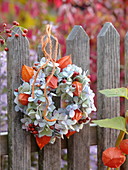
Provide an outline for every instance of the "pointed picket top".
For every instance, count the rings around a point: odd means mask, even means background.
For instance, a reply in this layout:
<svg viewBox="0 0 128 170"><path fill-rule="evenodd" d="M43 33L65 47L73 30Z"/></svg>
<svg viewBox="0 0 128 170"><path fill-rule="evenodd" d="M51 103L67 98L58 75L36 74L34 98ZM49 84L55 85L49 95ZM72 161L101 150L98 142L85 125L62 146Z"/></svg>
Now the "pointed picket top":
<svg viewBox="0 0 128 170"><path fill-rule="evenodd" d="M7 41L11 41L15 40L19 41L20 40L24 41L25 40L29 45L29 42L27 38L27 37L22 36L23 32L20 27L15 27L12 31L12 36L10 37L8 37ZM18 34L19 36L20 37L15 37L15 34Z"/></svg>
<svg viewBox="0 0 128 170"><path fill-rule="evenodd" d="M125 36L125 40L128 39L128 31Z"/></svg>
<svg viewBox="0 0 128 170"><path fill-rule="evenodd" d="M24 55L24 57L22 57L25 61L26 65L28 63L29 53L29 42L27 38L27 37L22 36L23 33L20 27L15 27L12 31L12 36L10 37L8 37L7 41L7 45L9 49L9 53L11 53L8 55L12 55L18 59L18 56ZM17 37L14 35L16 34L20 35ZM18 50L18 54L17 52Z"/></svg>
<svg viewBox="0 0 128 170"><path fill-rule="evenodd" d="M78 64L76 65L79 66L83 68L84 70L88 70L89 68L89 54L90 50L89 45L89 38L87 34L83 28L82 27L82 26L77 25L76 27L75 25L67 38L66 43L66 53L67 55L71 55L72 59L74 64Z"/></svg>
<svg viewBox="0 0 128 170"><path fill-rule="evenodd" d="M128 63L128 31L125 36L125 60L127 61L124 61ZM128 66L127 64L127 68L128 70Z"/></svg>
<svg viewBox="0 0 128 170"><path fill-rule="evenodd" d="M23 35L21 34L23 33L20 27L15 27L12 31L12 36L8 38L8 39L12 40L15 36L15 34ZM18 36L17 38L19 38Z"/></svg>
<svg viewBox="0 0 128 170"><path fill-rule="evenodd" d="M117 31L111 23L105 23L98 36L97 40L97 87L98 91L103 89L107 89L116 88L120 87L120 37ZM120 115L120 104L119 97L113 98L108 98L103 95L100 93L98 93L97 104L97 118L99 119L110 118L115 117ZM98 144L98 168L101 169L105 169L105 167L101 159L102 155L102 153L106 148L114 146L117 136L117 131L112 129L105 129L98 127L98 134L97 138Z"/></svg>
<svg viewBox="0 0 128 170"><path fill-rule="evenodd" d="M53 36L51 36L52 46L52 56L53 58L55 54L56 42L56 38ZM37 53L39 61L43 56L44 58L44 55L42 50L42 46L40 43L38 46ZM57 58L59 59L60 57L60 47L58 43L58 52L57 56L58 54ZM46 50L49 54L49 45L46 46Z"/></svg>
<svg viewBox="0 0 128 170"><path fill-rule="evenodd" d="M85 125L81 132L76 134L70 138L67 142L68 148L67 154L68 158L68 168L69 170L74 169L74 170L81 169L89 169L89 159L88 154L89 156L90 138L90 134L89 125ZM71 55L73 63L73 64L77 64L75 65L82 67L83 70L87 71L88 70L89 72L89 57L90 53L89 42L89 38L88 36L82 27L83 26L74 26L66 41L66 53L67 55ZM79 158L76 162L76 157L73 155L77 155L77 157ZM85 159L83 159L83 154L84 156ZM88 135L88 139L87 137Z"/></svg>
<svg viewBox="0 0 128 170"><path fill-rule="evenodd" d="M27 38L22 36L22 32L20 28L18 27L17 27L12 30L12 37L8 37L7 42L7 46L9 50L7 53L7 75L8 101L8 107L7 105L8 111L8 149L9 157L8 155L9 163L8 168L9 170L16 169L30 169L31 167L31 154L30 156L31 150L31 144L30 135L21 128L21 124L20 120L22 116L21 113L17 113L15 110L14 97L14 89L18 88L20 86L21 82L21 68L23 64L29 65L29 43ZM15 37L16 32L20 36L16 37Z"/></svg>
<svg viewBox="0 0 128 170"><path fill-rule="evenodd" d="M98 37L104 36L108 33L111 32L115 33L119 38L120 36L118 32L115 28L112 23L108 22L106 22L101 30L98 35Z"/></svg>
<svg viewBox="0 0 128 170"><path fill-rule="evenodd" d="M126 33L126 35L125 35L125 68L128 70L128 32ZM128 78L127 78L127 81L128 81ZM127 72L126 72L127 73ZM127 74L126 74L127 75Z"/></svg>
<svg viewBox="0 0 128 170"><path fill-rule="evenodd" d="M83 27L79 25L75 25L70 33L67 38L67 41L72 40L76 39L75 38L79 36L79 34L84 34L82 35L86 37L89 38L87 34L83 28Z"/></svg>

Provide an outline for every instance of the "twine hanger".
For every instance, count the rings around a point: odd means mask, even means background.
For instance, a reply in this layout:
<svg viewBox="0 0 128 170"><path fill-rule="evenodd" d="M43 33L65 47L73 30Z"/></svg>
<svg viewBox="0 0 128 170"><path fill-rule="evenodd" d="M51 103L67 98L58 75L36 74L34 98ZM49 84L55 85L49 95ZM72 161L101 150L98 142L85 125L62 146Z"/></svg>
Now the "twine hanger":
<svg viewBox="0 0 128 170"><path fill-rule="evenodd" d="M36 81L37 78L40 71L41 70L45 68L49 62L52 62L53 64L53 68L51 74L50 73L49 78L45 85L44 90L43 88L45 99L46 97L46 102L47 104L42 116L43 116L46 121L51 121L49 122L56 121L56 119L48 119L46 116L47 111L49 106L49 102L47 94L47 88L48 84L53 76L55 72L55 67L56 67L55 65L57 57L58 45L58 41L56 37L54 37L54 38L56 42L55 48L54 51L54 58L52 58L52 50L53 52L51 37L51 27L48 23L48 25L46 25L46 31L45 35L43 35L41 39L42 49L44 56L46 59L46 63L43 65L38 69L34 78L34 80L32 84L32 98L34 98L34 88ZM47 54L46 47L49 43L49 54L48 52Z"/></svg>

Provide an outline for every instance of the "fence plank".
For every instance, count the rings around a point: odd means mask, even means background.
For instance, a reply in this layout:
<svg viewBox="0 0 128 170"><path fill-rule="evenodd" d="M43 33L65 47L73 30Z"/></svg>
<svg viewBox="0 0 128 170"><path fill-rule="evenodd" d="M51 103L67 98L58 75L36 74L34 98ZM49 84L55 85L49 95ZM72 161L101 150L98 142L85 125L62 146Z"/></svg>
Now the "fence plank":
<svg viewBox="0 0 128 170"><path fill-rule="evenodd" d="M128 84L128 33L127 31L125 38L125 85L127 88ZM127 170L128 168L128 155L126 155L127 158L124 164L122 165L121 170ZM125 110L128 110L128 100L125 100ZM124 137L128 139L128 135L127 135ZM128 126L127 129L128 131Z"/></svg>
<svg viewBox="0 0 128 170"><path fill-rule="evenodd" d="M98 91L104 89L108 89L113 88L120 87L120 51L119 53L120 46L119 48L120 42L120 38L118 33L114 27L111 23L105 23L98 36L98 43L97 45L98 49L97 53L98 75L97 81ZM102 94L98 93L98 111L97 115L98 119L109 118L117 116L121 115L120 114L120 105L119 98L108 98L103 95ZM101 159L102 155L102 152L107 148L115 145L115 143L117 136L117 130L110 129L98 128L98 141L97 139L98 145L98 166L99 170L104 170L105 168L103 164Z"/></svg>
<svg viewBox="0 0 128 170"><path fill-rule="evenodd" d="M0 132L0 156L3 155L7 155L8 154L7 147L7 133L6 132L2 132L1 134Z"/></svg>
<svg viewBox="0 0 128 170"><path fill-rule="evenodd" d="M1 162L0 166L0 170L8 170L8 156L6 155L2 155L4 156L0 156L1 161L0 164Z"/></svg>
<svg viewBox="0 0 128 170"><path fill-rule="evenodd" d="M7 141L8 135L9 134L5 133L6 134L0 133L0 140L1 138L0 143L1 149L0 156L3 155L8 155L7 146ZM97 126L93 125L91 125L90 128L90 146L95 145L97 145L97 135L96 137ZM39 149L36 143L35 138L32 134L31 138L32 136L31 140L32 144L31 142L31 152L38 152ZM66 149L67 147L67 141L62 139L61 142L61 149Z"/></svg>
<svg viewBox="0 0 128 170"><path fill-rule="evenodd" d="M61 168L61 140L59 139L57 139L55 143L53 145L51 144L46 145L43 149L39 151L39 158L38 162L39 166L39 170L60 170ZM54 57L55 53L56 40L55 39L52 35L51 37L52 43L52 57ZM38 58L40 59L43 55L42 49L40 44L39 46L38 49ZM61 106L58 104L60 103L58 99L56 101L54 100L55 102L57 107ZM49 43L46 47L46 50L49 54ZM58 55L59 53L59 47L58 49Z"/></svg>
<svg viewBox="0 0 128 170"><path fill-rule="evenodd" d="M2 170L2 157L0 153L0 170Z"/></svg>
<svg viewBox="0 0 128 170"><path fill-rule="evenodd" d="M8 94L8 143L9 163L9 170L17 170L15 169L22 170L29 170L31 165L31 149L30 151L31 146L30 139L30 135L22 129L20 119L21 119L23 115L20 111L19 113L15 112L14 99L14 89L15 89L20 85L21 81L21 76L20 74L21 70L21 66L24 64L28 64L29 58L29 43L27 39L28 38L23 37L20 28L15 28L13 34L12 32L12 37L8 38L7 43L9 50L7 54L7 70L8 76L7 80ZM20 36L16 38L14 33L18 33Z"/></svg>
<svg viewBox="0 0 128 170"><path fill-rule="evenodd" d="M85 166L87 170L88 168L89 170L89 157L90 139L90 133L89 125L85 125L85 127L78 133L77 133L70 137L70 138L68 141L68 169L71 170L85 170ZM67 43L66 47L67 51L66 50L67 55L71 54L74 65L75 64L78 66L82 67L84 70L88 70L89 68L89 38L88 36L81 26L74 26L74 27L69 35L67 39Z"/></svg>

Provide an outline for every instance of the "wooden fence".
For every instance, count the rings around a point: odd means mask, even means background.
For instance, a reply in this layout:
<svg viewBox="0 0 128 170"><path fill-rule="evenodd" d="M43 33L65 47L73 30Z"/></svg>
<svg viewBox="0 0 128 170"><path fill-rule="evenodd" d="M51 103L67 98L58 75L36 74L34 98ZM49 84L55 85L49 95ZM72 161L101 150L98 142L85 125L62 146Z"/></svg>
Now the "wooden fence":
<svg viewBox="0 0 128 170"><path fill-rule="evenodd" d="M8 87L8 135L3 133L0 137L1 154L1 163L2 161L2 155L8 155L8 170L30 170L31 164L31 152L38 152L38 170L61 170L61 149L67 148L68 170L89 170L90 168L89 152L90 145L97 145L98 149L98 170L104 170L106 169L102 162L101 157L102 153L107 147L114 146L115 141L118 133L116 130L100 128L93 125L86 125L80 132L75 134L71 136L69 140L66 139L62 141L58 139L54 145L49 144L42 149L42 151L39 151L34 139L30 134L22 130L20 120L23 114L15 112L14 107L14 97L13 93L14 89L20 85L20 71L23 64L29 65L29 43L27 38L20 36L16 39L14 35L8 38L8 46L9 50L7 55ZM120 87L120 37L117 31L111 23L105 23L99 34L97 38L97 90L101 89L112 88ZM89 60L90 52L89 37L81 26L74 26L66 41L66 55L71 54L73 63L81 67L85 70L89 70ZM103 94L98 93L98 110L97 115L98 119L109 118L120 115L120 105L119 98L106 98ZM126 64L125 71L128 71L128 34L126 34L125 44L125 48ZM15 32L21 35L22 34L20 29L16 27ZM122 168L122 170L128 169L128 161ZM41 58L41 52L39 47L38 53ZM126 84L128 81L128 75L126 75ZM55 41L53 38L53 43ZM1 165L2 170L2 162Z"/></svg>

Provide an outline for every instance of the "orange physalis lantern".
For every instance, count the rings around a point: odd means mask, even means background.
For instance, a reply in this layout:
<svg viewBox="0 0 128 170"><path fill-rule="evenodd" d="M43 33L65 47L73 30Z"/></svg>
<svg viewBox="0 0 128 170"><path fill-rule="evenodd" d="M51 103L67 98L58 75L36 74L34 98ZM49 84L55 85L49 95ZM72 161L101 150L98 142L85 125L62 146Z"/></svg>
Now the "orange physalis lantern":
<svg viewBox="0 0 128 170"><path fill-rule="evenodd" d="M77 121L81 119L82 117L82 112L78 109L73 111L75 111L75 114L73 118L71 119L73 120L77 120Z"/></svg>
<svg viewBox="0 0 128 170"><path fill-rule="evenodd" d="M70 64L72 64L71 56L69 55L70 56L65 56L60 59L56 61L59 65L60 68L62 69L66 67Z"/></svg>
<svg viewBox="0 0 128 170"><path fill-rule="evenodd" d="M47 144L48 144L51 138L50 136L43 136L39 138L40 137L36 136L36 141L40 149L40 150Z"/></svg>
<svg viewBox="0 0 128 170"><path fill-rule="evenodd" d="M125 162L126 158L123 154L121 150L116 147L111 147L107 149L103 152L102 156L102 160L104 164L105 165L111 168L118 168Z"/></svg>
<svg viewBox="0 0 128 170"><path fill-rule="evenodd" d="M126 140L122 140L120 143L120 148L122 152L128 155L128 139L124 139Z"/></svg>
<svg viewBox="0 0 128 170"><path fill-rule="evenodd" d="M18 97L18 101L23 105L28 105L28 98L31 96L28 94L20 93Z"/></svg>
<svg viewBox="0 0 128 170"><path fill-rule="evenodd" d="M68 138L75 133L76 133L76 131L72 131L68 130L68 134L67 132L66 137Z"/></svg>
<svg viewBox="0 0 128 170"><path fill-rule="evenodd" d="M32 77L34 74L34 69L31 67L24 65L22 67L21 75L22 73L22 78L25 82L29 82L29 81Z"/></svg>
<svg viewBox="0 0 128 170"><path fill-rule="evenodd" d="M48 82L48 86L54 89L57 88L58 78L56 76L52 76L52 77L49 82L47 81L49 80L50 76L49 75L46 79L47 83Z"/></svg>
<svg viewBox="0 0 128 170"><path fill-rule="evenodd" d="M73 84L74 88L75 86L75 91L72 93L76 96L80 96L80 95L82 91L83 87L82 83L78 82L79 81L74 81Z"/></svg>

